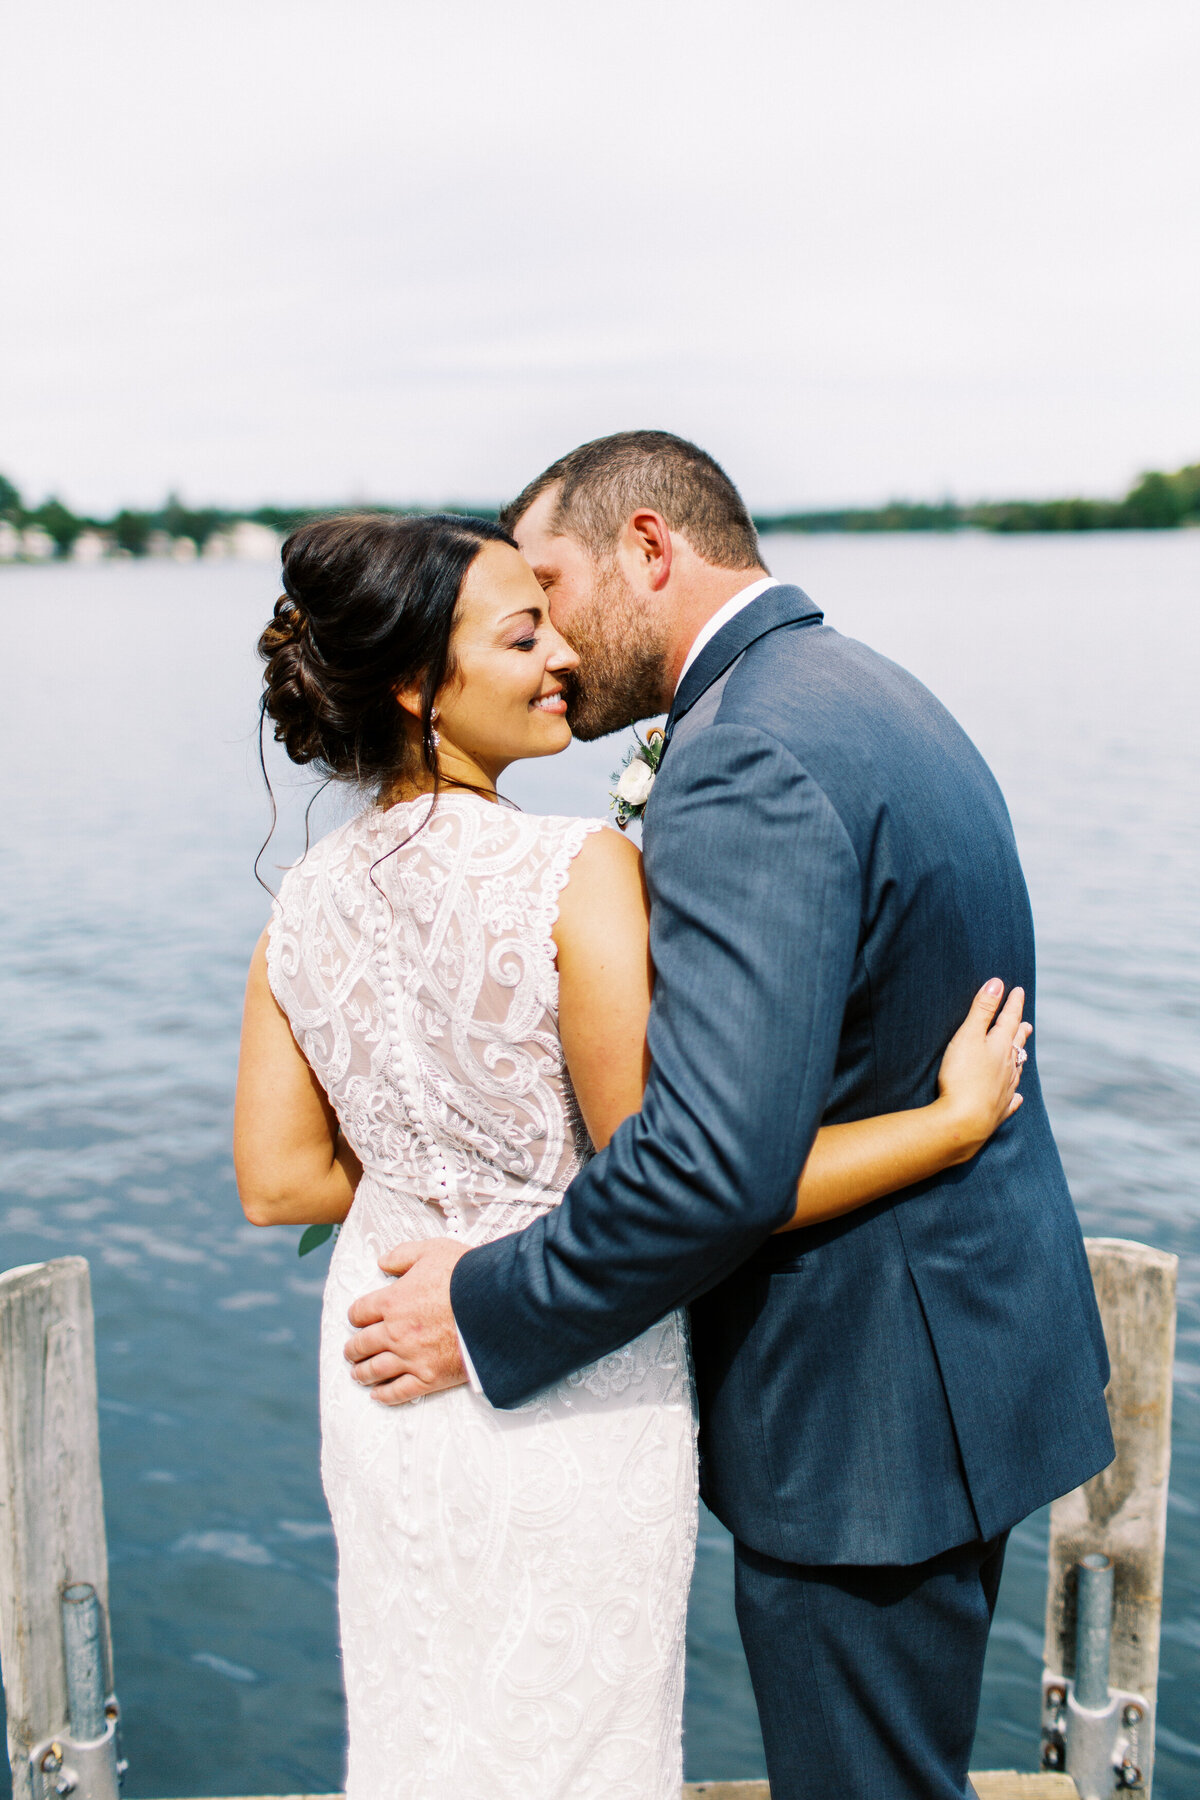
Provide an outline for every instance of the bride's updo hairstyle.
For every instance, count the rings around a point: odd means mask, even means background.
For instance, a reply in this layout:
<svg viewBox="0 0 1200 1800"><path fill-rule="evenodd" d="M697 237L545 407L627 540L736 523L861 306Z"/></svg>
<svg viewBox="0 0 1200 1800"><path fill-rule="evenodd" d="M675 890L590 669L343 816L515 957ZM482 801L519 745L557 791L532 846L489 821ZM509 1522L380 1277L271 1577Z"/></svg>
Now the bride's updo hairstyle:
<svg viewBox="0 0 1200 1800"><path fill-rule="evenodd" d="M314 764L332 778L381 789L412 765L398 690L421 685L421 761L436 780L433 713L437 693L454 672L451 640L463 578L484 542L514 543L507 530L483 519L440 514L406 518L366 514L323 518L298 527L282 545L283 592L257 645L266 666L260 716L274 721L274 736L295 764Z"/></svg>

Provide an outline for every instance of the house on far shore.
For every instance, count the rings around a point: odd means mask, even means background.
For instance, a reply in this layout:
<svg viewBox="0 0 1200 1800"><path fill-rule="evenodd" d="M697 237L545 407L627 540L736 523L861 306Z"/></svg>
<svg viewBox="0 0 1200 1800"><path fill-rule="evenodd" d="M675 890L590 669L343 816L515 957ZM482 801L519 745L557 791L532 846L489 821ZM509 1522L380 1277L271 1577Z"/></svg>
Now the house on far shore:
<svg viewBox="0 0 1200 1800"><path fill-rule="evenodd" d="M197 553L196 542L189 536L173 536L161 529L151 532L146 545L146 554L151 557L184 562L195 560Z"/></svg>
<svg viewBox="0 0 1200 1800"><path fill-rule="evenodd" d="M210 537L204 552L206 558L220 558L269 563L278 562L282 543L281 535L269 527L249 520L242 520Z"/></svg>
<svg viewBox="0 0 1200 1800"><path fill-rule="evenodd" d="M233 560L260 563L278 563L283 536L268 526L248 520L240 520L212 533L201 550L193 537L174 536L158 528L146 534L139 548L120 544L113 531L85 525L70 541L59 545L41 525L20 525L0 518L0 562L47 562L59 556L76 563L93 564L109 558L124 560L136 555L187 564L201 556L206 560Z"/></svg>
<svg viewBox="0 0 1200 1800"><path fill-rule="evenodd" d="M74 561L89 564L97 562L110 553L110 541L99 532L94 530L84 530L75 541L71 554Z"/></svg>

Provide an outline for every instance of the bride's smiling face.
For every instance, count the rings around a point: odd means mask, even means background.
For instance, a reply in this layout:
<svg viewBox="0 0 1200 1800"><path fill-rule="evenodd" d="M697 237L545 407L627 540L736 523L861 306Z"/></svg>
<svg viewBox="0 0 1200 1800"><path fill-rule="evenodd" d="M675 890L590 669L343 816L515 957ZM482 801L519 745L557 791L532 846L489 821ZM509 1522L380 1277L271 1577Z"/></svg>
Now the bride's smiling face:
<svg viewBox="0 0 1200 1800"><path fill-rule="evenodd" d="M461 589L451 647L455 671L437 697L440 765L447 776L466 779L471 766L493 779L512 761L559 753L570 744L572 733L567 721L567 689L579 657L551 624L542 588L519 551L502 542L485 542L469 567Z"/></svg>

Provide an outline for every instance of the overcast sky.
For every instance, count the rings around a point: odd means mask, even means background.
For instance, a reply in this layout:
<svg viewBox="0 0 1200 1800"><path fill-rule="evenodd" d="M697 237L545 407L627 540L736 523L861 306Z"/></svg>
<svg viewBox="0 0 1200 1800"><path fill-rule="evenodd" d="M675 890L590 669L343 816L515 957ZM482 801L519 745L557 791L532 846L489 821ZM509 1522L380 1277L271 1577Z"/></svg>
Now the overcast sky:
<svg viewBox="0 0 1200 1800"><path fill-rule="evenodd" d="M915 497L1121 491L1138 469L1200 460L1200 263L1195 172L1200 164L1200 6L1193 0L686 0L37 0L2 16L0 466L33 500L53 489L82 509L154 503L172 486L194 502L501 499L574 442L629 425L660 425L700 439L762 508Z"/></svg>

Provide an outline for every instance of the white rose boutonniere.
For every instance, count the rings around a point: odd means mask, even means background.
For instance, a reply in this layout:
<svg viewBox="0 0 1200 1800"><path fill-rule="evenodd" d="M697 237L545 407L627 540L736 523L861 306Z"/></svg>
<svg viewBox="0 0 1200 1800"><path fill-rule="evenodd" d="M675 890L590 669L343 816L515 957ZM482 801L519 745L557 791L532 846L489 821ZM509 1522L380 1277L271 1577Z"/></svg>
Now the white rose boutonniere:
<svg viewBox="0 0 1200 1800"><path fill-rule="evenodd" d="M617 798L632 807L645 806L654 783L655 774L648 764L640 759L635 759L626 766L621 775L616 790Z"/></svg>
<svg viewBox="0 0 1200 1800"><path fill-rule="evenodd" d="M614 772L612 779L616 784L612 794L612 803L619 828L624 831L632 821L641 818L651 793L665 741L663 731L653 727L643 740L635 734L636 741L627 754L622 769Z"/></svg>

